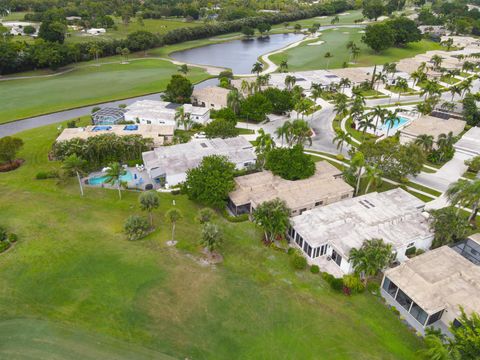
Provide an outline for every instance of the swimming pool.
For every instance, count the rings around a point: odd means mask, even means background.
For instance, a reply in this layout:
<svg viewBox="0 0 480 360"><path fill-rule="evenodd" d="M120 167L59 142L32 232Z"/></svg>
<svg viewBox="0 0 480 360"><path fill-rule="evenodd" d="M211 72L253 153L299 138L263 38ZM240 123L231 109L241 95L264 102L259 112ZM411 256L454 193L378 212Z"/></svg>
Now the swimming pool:
<svg viewBox="0 0 480 360"><path fill-rule="evenodd" d="M96 131L108 131L112 129L112 127L110 126L102 125L98 125L96 126L91 130Z"/></svg>
<svg viewBox="0 0 480 360"><path fill-rule="evenodd" d="M98 177L94 177L90 178L89 179L88 181L90 185L100 185L106 182L108 178L108 176L102 176ZM133 179L132 173L129 171L127 171L125 175L123 175L120 177L121 181L132 181Z"/></svg>
<svg viewBox="0 0 480 360"><path fill-rule="evenodd" d="M123 130L128 131L134 131L138 130L138 125L126 125Z"/></svg>
<svg viewBox="0 0 480 360"><path fill-rule="evenodd" d="M398 129L409 122L410 122L410 119L403 117L399 116L395 121L390 120L385 122L383 125L378 128L380 131L387 132L387 130L388 130L390 134L394 134L396 131Z"/></svg>

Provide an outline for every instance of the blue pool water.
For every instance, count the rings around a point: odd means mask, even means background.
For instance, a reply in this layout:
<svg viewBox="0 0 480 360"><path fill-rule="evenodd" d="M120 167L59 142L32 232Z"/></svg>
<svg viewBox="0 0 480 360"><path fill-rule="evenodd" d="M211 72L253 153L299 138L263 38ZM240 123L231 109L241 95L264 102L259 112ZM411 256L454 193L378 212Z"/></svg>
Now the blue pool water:
<svg viewBox="0 0 480 360"><path fill-rule="evenodd" d="M112 127L110 126L105 126L99 125L97 126L96 126L91 130L96 131L107 131L112 129Z"/></svg>
<svg viewBox="0 0 480 360"><path fill-rule="evenodd" d="M397 119L397 121L387 121L378 129L385 132L390 128L389 132L392 134L394 134L396 130L410 121L410 119L399 116Z"/></svg>
<svg viewBox="0 0 480 360"><path fill-rule="evenodd" d="M130 131L134 131L138 130L138 125L126 125L123 130Z"/></svg>
<svg viewBox="0 0 480 360"><path fill-rule="evenodd" d="M106 182L108 178L107 176L102 176L100 177L95 177L89 178L89 184L92 185L100 185ZM132 173L129 171L127 171L126 174L120 177L121 181L132 181L133 179Z"/></svg>

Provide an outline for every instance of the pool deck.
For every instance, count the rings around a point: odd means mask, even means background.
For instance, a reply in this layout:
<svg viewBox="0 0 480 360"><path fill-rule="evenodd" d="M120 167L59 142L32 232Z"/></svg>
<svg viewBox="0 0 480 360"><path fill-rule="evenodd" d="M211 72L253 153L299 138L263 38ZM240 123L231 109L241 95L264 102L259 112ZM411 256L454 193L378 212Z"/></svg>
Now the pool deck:
<svg viewBox="0 0 480 360"><path fill-rule="evenodd" d="M127 189L132 189L145 190L145 186L148 184L152 184L154 189L158 189L159 185L154 183L151 179L146 170L140 171L135 167L127 167L125 170L129 171L132 175L132 180L127 181ZM115 188L117 186L105 183L97 184L88 184L85 180L96 177L101 177L106 175L105 172L98 171L91 173L86 177L81 180L86 186L106 188Z"/></svg>

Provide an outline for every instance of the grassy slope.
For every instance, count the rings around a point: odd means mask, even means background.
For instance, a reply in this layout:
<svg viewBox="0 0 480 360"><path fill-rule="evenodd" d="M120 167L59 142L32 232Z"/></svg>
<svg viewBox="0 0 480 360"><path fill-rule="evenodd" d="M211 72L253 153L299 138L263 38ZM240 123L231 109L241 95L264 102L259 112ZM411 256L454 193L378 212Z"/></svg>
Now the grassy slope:
<svg viewBox="0 0 480 360"><path fill-rule="evenodd" d="M10 358L23 358L25 338L9 328L14 318L48 320L54 327L71 329L71 334L50 336L48 331L42 333L51 346L49 352L60 355L64 352L62 335L79 347L87 346L84 331L94 336L98 333L177 357L220 359L230 358L323 359L414 359L421 342L376 298L367 294L349 297L333 293L318 275L292 271L286 254L267 248L260 244L260 232L250 223L231 224L217 219L226 236L223 248L224 264L214 269L199 265L195 260L199 255L200 226L194 219L198 206L181 196L161 195L161 209L155 212L157 231L141 242L127 242L121 232L123 220L130 214L139 212L136 193L125 193L125 199L119 202L115 191L87 189L85 198L79 198L77 184L73 181L57 186L53 180L38 181L33 179L37 171L59 166L47 161L47 152L56 135L56 124L20 134L26 144L21 156L27 161L19 170L0 175L0 209L2 224L19 234L20 240L12 250L0 256L0 333L13 333L6 350L13 349ZM178 250L166 247L165 242L170 236L169 226L164 223L164 214L174 199L185 215L177 227ZM37 324L26 322L19 329L25 328L25 336L36 339ZM103 348L113 359L118 352L116 344Z"/></svg>
<svg viewBox="0 0 480 360"><path fill-rule="evenodd" d="M386 62L392 62L431 50L439 49L441 45L431 42L422 40L418 43L410 44L404 48L391 48L379 54L375 53L360 41L363 34L359 32L362 29L349 28L338 28L338 30L329 30L323 31L321 36L317 39L302 44L296 47L270 57L271 60L278 64L285 58L288 60L289 70L293 71L323 69L327 68L327 61L329 68L341 68L344 62L348 62L351 60L349 52L346 48L346 44L350 41L354 41L360 48L361 52L354 66L367 66L375 64L383 64ZM324 56L326 52L330 52L334 56L328 60ZM320 45L307 45L318 41L325 41Z"/></svg>
<svg viewBox="0 0 480 360"><path fill-rule="evenodd" d="M148 93L158 92L164 90L172 74L177 73L177 67L169 62L155 59L132 61L128 64L104 64L100 66L85 66L76 68L72 72L47 78L4 81L0 82L0 96L3 100L0 110L0 123L35 115L116 99L142 95ZM197 82L208 77L206 73L197 68L191 68L189 75L190 80Z"/></svg>

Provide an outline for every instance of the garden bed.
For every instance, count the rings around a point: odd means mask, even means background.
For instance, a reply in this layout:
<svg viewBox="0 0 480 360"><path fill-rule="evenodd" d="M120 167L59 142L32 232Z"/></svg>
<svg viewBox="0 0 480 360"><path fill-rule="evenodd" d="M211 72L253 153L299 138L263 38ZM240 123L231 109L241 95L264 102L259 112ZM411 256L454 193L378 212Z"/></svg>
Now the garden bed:
<svg viewBox="0 0 480 360"><path fill-rule="evenodd" d="M15 170L23 164L25 160L21 159L17 159L10 163L6 163L0 164L0 172L6 172Z"/></svg>

